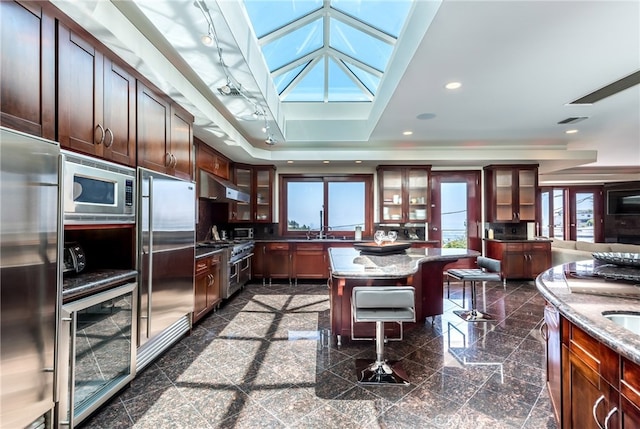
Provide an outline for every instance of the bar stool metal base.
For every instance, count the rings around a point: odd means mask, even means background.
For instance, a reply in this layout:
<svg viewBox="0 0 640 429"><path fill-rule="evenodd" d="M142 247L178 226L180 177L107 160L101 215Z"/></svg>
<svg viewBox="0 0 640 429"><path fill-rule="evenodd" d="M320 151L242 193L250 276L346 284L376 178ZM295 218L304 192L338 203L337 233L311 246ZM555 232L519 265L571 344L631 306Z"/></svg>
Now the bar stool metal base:
<svg viewBox="0 0 640 429"><path fill-rule="evenodd" d="M407 374L402 366L401 362L393 360L385 361L374 361L363 359L356 359L355 363L358 382L367 385L395 385L408 386L410 383Z"/></svg>
<svg viewBox="0 0 640 429"><path fill-rule="evenodd" d="M495 319L489 314L480 312L475 309L469 310L456 310L453 312L464 320L468 322L487 322Z"/></svg>

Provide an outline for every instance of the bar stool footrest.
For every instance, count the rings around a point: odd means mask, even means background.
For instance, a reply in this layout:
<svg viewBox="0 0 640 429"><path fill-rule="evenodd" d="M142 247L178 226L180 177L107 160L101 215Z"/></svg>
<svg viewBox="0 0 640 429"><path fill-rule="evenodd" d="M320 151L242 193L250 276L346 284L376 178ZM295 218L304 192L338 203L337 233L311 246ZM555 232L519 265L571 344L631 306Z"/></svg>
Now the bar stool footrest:
<svg viewBox="0 0 640 429"><path fill-rule="evenodd" d="M390 386L394 385L407 386L410 384L408 377L400 361L392 360L385 361L381 363L365 359L356 359L355 363L358 382L367 385L386 385Z"/></svg>

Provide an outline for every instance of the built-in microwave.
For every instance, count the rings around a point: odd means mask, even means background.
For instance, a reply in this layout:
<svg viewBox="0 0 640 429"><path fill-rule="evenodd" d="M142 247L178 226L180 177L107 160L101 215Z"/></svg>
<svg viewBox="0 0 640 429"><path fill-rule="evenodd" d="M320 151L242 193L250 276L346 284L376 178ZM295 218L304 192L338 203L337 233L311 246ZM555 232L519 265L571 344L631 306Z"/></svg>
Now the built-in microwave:
<svg viewBox="0 0 640 429"><path fill-rule="evenodd" d="M252 228L234 228L233 233L233 238L236 239L253 239L254 237L254 229Z"/></svg>
<svg viewBox="0 0 640 429"><path fill-rule="evenodd" d="M135 169L84 155L62 150L62 199L64 224L122 224L135 223L135 211L136 173Z"/></svg>

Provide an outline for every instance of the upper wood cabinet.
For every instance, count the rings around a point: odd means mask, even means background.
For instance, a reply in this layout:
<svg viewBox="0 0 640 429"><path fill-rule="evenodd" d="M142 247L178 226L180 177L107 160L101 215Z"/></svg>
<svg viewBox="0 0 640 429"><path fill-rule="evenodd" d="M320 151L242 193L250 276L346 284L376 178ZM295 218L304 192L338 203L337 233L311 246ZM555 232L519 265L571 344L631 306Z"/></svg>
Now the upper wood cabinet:
<svg viewBox="0 0 640 429"><path fill-rule="evenodd" d="M378 166L377 170L379 194L380 223L388 223L427 222L429 214L429 188L430 166Z"/></svg>
<svg viewBox="0 0 640 429"><path fill-rule="evenodd" d="M193 139L196 147L196 162L197 168L202 169L208 172L229 181L230 176L229 165L229 160L219 154L203 142L196 138Z"/></svg>
<svg viewBox="0 0 640 429"><path fill-rule="evenodd" d="M20 4L12 1L0 1L0 49L2 53L0 60L0 125L55 141L55 20L43 10L46 2Z"/></svg>
<svg viewBox="0 0 640 429"><path fill-rule="evenodd" d="M486 217L488 222L507 222L536 221L536 193L538 182L538 169L537 165L512 166L485 166Z"/></svg>
<svg viewBox="0 0 640 429"><path fill-rule="evenodd" d="M137 130L138 134L137 151L138 165L156 171L191 180L193 172L193 140L192 131L193 117L171 102L167 97L156 92L138 81L137 86Z"/></svg>
<svg viewBox="0 0 640 429"><path fill-rule="evenodd" d="M251 222L268 223L272 222L272 217L273 185L275 174L275 166L250 166L239 164L234 165L234 183L242 190L246 192L250 195L250 199L249 203L237 202L230 204L229 220L235 222Z"/></svg>
<svg viewBox="0 0 640 429"><path fill-rule="evenodd" d="M136 162L135 150L136 140L136 79L97 48L97 44L71 30L59 22L58 38L58 136L61 146L130 166L135 166Z"/></svg>

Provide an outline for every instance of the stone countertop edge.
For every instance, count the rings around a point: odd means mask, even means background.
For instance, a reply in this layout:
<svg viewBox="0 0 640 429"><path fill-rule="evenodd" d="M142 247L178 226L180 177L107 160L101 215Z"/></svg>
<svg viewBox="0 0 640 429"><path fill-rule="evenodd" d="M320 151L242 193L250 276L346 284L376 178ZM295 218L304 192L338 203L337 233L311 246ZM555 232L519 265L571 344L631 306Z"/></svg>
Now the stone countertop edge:
<svg viewBox="0 0 640 429"><path fill-rule="evenodd" d="M539 237L541 238L525 239L497 239L483 238L484 241L489 241L503 243L519 243L517 242L525 243L548 242L550 243L554 241L550 239L545 237Z"/></svg>
<svg viewBox="0 0 640 429"><path fill-rule="evenodd" d="M417 272L421 263L432 261L454 261L462 258L475 257L481 254L477 251L466 249L444 249L440 248L408 249L400 253L383 255L367 254L362 254L354 248L342 247L329 248L331 276L341 278L369 278L373 279L396 278L402 278L410 276Z"/></svg>
<svg viewBox="0 0 640 429"><path fill-rule="evenodd" d="M223 252L226 249L222 248L217 249L202 247L204 248L196 248L195 255L195 260L199 259L212 256L214 254Z"/></svg>
<svg viewBox="0 0 640 429"><path fill-rule="evenodd" d="M551 304L567 319L602 343L621 355L629 359L635 363L640 365L640 336L633 333L609 320L602 315L603 312L640 313L640 300L631 298L608 297L586 294L572 293L566 283L563 267L574 264L574 262L554 267L539 275L536 279L536 287L543 297Z"/></svg>
<svg viewBox="0 0 640 429"><path fill-rule="evenodd" d="M364 243L373 242L373 239L365 239L361 240L345 239L336 238L330 239L316 239L294 238L257 238L253 240L257 243L266 242L279 242L302 243L339 243L343 242L348 243ZM438 240L399 240L395 243L437 244L439 244Z"/></svg>
<svg viewBox="0 0 640 429"><path fill-rule="evenodd" d="M63 278L63 288L62 292L63 304L79 298L100 292L123 284L131 280L137 280L138 273L136 270L120 269L101 269L93 271Z"/></svg>

